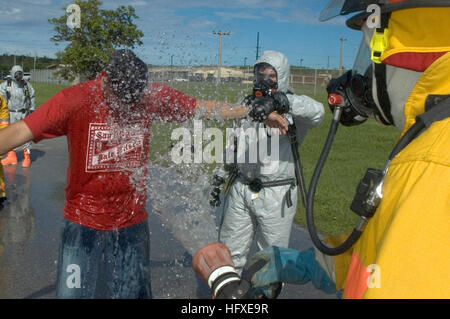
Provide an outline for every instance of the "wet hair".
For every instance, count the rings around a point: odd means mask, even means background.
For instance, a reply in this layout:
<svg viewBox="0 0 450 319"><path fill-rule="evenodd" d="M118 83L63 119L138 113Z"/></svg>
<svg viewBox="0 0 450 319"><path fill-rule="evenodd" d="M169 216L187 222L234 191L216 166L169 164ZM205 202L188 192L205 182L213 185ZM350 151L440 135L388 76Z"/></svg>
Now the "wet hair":
<svg viewBox="0 0 450 319"><path fill-rule="evenodd" d="M125 49L121 49L114 52L110 58L110 60L106 68L106 72L108 81L108 85L114 93L122 102L129 103L133 103L138 102L147 86L148 78L148 66L134 54L131 50Z"/></svg>

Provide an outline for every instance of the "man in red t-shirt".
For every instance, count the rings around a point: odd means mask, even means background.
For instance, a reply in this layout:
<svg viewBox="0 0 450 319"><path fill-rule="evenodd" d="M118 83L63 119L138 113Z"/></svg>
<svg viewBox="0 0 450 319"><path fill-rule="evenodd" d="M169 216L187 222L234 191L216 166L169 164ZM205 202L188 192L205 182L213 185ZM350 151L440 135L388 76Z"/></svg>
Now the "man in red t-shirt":
<svg viewBox="0 0 450 319"><path fill-rule="evenodd" d="M56 296L60 298L94 298L100 262L104 260L109 298L151 298L149 255L149 235L146 210L145 169L148 159L151 122L158 120L182 122L193 116L196 110L201 110L206 115L218 114L225 118L236 118L244 116L247 111L243 108L231 108L224 103L197 100L169 87L154 83L148 84L148 66L129 50L118 50L112 56L106 70L93 80L62 90L26 118L2 131L0 135L0 154L4 153L18 145L30 140L37 142L43 139L66 135L69 149L69 165L67 173L66 204L64 209L65 225L63 231L59 258ZM272 114L272 126L286 128L287 124L276 114ZM135 180L135 175L142 176L142 180ZM133 181L129 178L134 172Z"/></svg>

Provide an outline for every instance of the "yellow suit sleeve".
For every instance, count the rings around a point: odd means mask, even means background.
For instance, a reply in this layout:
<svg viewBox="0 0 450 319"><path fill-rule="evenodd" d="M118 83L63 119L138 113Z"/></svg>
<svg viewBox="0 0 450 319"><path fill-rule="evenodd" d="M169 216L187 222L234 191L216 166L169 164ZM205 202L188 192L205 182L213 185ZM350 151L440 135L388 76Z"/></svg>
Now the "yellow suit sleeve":
<svg viewBox="0 0 450 319"><path fill-rule="evenodd" d="M9 124L9 112L6 101L5 100L1 94L0 95L0 129L2 129L8 126Z"/></svg>
<svg viewBox="0 0 450 319"><path fill-rule="evenodd" d="M9 124L9 112L8 107L6 104L6 102L2 95L0 93L0 130L8 126Z"/></svg>

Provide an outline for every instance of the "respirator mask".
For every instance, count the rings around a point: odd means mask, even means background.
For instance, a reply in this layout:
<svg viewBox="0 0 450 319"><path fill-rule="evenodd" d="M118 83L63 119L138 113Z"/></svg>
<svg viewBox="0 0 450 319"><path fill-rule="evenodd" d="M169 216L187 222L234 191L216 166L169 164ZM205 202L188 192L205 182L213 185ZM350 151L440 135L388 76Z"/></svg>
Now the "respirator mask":
<svg viewBox="0 0 450 319"><path fill-rule="evenodd" d="M277 73L274 67L267 63L263 62L255 65L254 70L254 76L255 78L253 84L254 84L253 91L254 96L258 98L264 97L268 97L277 91L278 87L277 78Z"/></svg>
<svg viewBox="0 0 450 319"><path fill-rule="evenodd" d="M23 81L23 77L24 75L22 71L18 71L14 73L14 77L17 82L19 82Z"/></svg>
<svg viewBox="0 0 450 319"><path fill-rule="evenodd" d="M378 109L373 97L373 71L372 62L370 58L371 51L368 45L362 41L355 63L352 69L341 76L330 81L327 87L327 91L329 95L329 105L333 112L333 106L343 106L343 112L340 120L341 124L348 126L358 125L364 123L368 117L372 116L382 121L378 114Z"/></svg>
<svg viewBox="0 0 450 319"><path fill-rule="evenodd" d="M276 112L282 114L289 112L289 101L285 93L277 91L278 87L277 78L277 73L274 67L267 63L263 62L255 65L254 70L254 78L253 95L250 96L248 100L252 107L249 115L254 121L261 122L265 121L271 112Z"/></svg>

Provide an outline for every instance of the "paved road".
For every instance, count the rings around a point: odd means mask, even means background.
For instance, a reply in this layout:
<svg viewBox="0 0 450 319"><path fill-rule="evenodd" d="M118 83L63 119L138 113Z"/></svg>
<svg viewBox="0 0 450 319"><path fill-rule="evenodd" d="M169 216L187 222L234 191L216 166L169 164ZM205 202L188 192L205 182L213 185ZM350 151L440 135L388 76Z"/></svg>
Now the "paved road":
<svg viewBox="0 0 450 319"><path fill-rule="evenodd" d="M0 212L0 298L54 298L58 250L63 219L62 212L64 205L64 189L66 181L67 157L67 145L65 137L41 142L35 145L32 151L32 167L27 169L19 165L4 167L5 172L8 202ZM166 226L156 214L150 213L152 286L153 296L158 299L179 298L210 298L209 291L193 272L191 266L192 255L173 234L170 228ZM335 298L318 291L309 284L302 286L286 285L279 298ZM302 249L312 246L307 233L303 228L293 227L290 246L297 249ZM102 298L102 287L99 287L98 296Z"/></svg>

